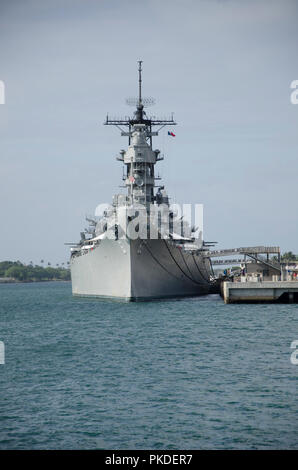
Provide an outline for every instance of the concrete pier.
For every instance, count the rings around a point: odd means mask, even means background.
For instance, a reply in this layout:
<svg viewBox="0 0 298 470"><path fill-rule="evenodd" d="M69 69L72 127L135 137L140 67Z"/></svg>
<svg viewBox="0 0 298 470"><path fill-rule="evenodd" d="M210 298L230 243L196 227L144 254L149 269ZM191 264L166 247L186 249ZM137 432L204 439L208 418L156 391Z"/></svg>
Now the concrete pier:
<svg viewBox="0 0 298 470"><path fill-rule="evenodd" d="M253 281L239 282L234 282L224 281L222 284L221 293L224 299L225 303L244 303L255 302L253 303L262 302L293 302L298 303L298 281L269 281L257 282Z"/></svg>

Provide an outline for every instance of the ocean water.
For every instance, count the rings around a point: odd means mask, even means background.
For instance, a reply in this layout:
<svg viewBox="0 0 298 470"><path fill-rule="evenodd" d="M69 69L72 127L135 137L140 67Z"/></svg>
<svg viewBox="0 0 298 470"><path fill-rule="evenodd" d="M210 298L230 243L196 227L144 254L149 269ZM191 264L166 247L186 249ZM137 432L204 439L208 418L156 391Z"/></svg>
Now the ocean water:
<svg viewBox="0 0 298 470"><path fill-rule="evenodd" d="M0 284L0 340L5 343L5 365L0 365L0 449L265 449L298 449L298 380L298 366L291 363L291 341L298 339L298 305L225 305L218 295L178 300L131 303L72 298L70 283Z"/></svg>

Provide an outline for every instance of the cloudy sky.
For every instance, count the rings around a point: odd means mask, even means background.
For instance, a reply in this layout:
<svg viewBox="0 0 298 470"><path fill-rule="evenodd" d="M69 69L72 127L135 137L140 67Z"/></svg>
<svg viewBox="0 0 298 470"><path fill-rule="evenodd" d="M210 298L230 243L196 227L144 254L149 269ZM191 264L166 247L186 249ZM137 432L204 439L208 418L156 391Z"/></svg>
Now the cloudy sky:
<svg viewBox="0 0 298 470"><path fill-rule="evenodd" d="M142 0L0 0L0 78L6 85L6 103L0 106L0 205L1 211L0 260L9 259L38 263L42 259L55 263L68 260L68 249L63 242L78 241L80 231L86 226L84 215L93 213L98 203L109 202L121 183L122 168L114 156L128 144L115 128L102 126L107 111L113 116L126 115L133 110L125 105L125 98L137 95L137 60L143 59L143 95L155 97L156 103L148 112L158 116L168 116L173 110L178 126L169 130L176 132L176 138L169 137L163 131L154 143L165 155L165 161L159 164L159 171L174 202L204 203L204 235L206 240L217 240L220 248L266 244L298 252L298 105L290 104L291 82L298 78L298 2L294 0Z"/></svg>

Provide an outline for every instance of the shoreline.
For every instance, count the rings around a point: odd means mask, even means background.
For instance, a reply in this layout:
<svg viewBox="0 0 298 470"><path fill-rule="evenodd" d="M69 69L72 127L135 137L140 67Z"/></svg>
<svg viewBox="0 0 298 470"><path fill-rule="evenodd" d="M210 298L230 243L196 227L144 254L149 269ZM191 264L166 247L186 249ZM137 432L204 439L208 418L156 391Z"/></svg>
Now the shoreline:
<svg viewBox="0 0 298 470"><path fill-rule="evenodd" d="M31 283L50 282L71 282L71 280L55 279L51 279L33 280L19 280L7 278L0 278L0 285L3 284L26 283Z"/></svg>

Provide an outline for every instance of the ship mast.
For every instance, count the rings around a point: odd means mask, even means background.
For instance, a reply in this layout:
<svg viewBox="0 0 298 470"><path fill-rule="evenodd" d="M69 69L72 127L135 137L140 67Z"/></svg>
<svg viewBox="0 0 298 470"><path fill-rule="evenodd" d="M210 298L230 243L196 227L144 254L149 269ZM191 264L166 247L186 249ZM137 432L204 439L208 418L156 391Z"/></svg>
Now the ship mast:
<svg viewBox="0 0 298 470"><path fill-rule="evenodd" d="M142 61L138 61L139 67L138 72L139 70L139 107L142 104L141 91L142 77L141 79L142 65Z"/></svg>
<svg viewBox="0 0 298 470"><path fill-rule="evenodd" d="M128 196L131 203L138 203L148 206L158 199L154 194L155 180L161 178L156 178L154 174L154 167L157 161L163 159L159 156L160 150L152 150L152 137L157 136L159 131L165 126L170 125L176 125L172 116L168 119L159 119L148 117L144 109L144 104L147 98L142 98L142 60L138 61L139 90L139 95L136 104L136 109L132 117L121 119L111 119L108 115L104 125L113 125L121 130L121 135L128 137L129 146L127 151L121 151L120 156L116 158L123 162L126 166L125 184L128 190ZM152 131L153 126L160 126L156 131ZM123 127L129 128L125 131Z"/></svg>
<svg viewBox="0 0 298 470"><path fill-rule="evenodd" d="M170 126L177 125L173 118L173 112L168 119L151 118L147 116L144 110L144 100L142 97L142 65L143 61L141 59L138 63L139 87L139 95L137 101L136 111L132 117L116 118L110 118L108 114L104 123L106 125L111 125L115 126L121 130L121 136L127 136L129 140L129 146L131 142L131 134L132 126L136 124L145 124L147 133L147 137L150 142L150 146L152 149L152 136L157 136L159 131L165 126ZM160 128L156 131L152 133L152 128L157 125ZM123 126L128 128L128 132L122 129Z"/></svg>

